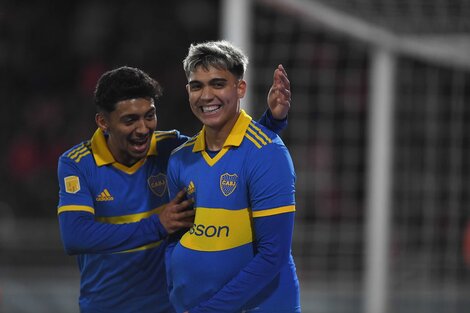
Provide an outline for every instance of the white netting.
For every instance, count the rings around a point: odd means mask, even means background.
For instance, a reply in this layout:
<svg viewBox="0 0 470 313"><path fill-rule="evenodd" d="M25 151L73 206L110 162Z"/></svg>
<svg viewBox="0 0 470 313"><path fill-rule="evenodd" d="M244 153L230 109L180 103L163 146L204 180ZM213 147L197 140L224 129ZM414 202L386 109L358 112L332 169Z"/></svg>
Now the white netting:
<svg viewBox="0 0 470 313"><path fill-rule="evenodd" d="M393 114L392 174L389 178L391 186L391 216L389 290L389 312L467 312L469 303L467 292L470 288L470 265L464 264L463 237L469 216L470 195L466 183L469 177L470 109L470 50L466 50L470 28L468 17L470 6L466 1L324 1L257 1L254 12L254 25L251 70L253 74L254 102L265 102L266 81L270 80L274 66L281 62L287 68L293 91L293 105L289 118L289 127L282 135L293 156L297 173L297 221L293 248L302 283L310 293L302 297L305 312L363 312L366 241L365 237L369 136L374 130L369 129L368 119L374 104L370 103L372 51L378 46L390 50L396 59Z"/></svg>

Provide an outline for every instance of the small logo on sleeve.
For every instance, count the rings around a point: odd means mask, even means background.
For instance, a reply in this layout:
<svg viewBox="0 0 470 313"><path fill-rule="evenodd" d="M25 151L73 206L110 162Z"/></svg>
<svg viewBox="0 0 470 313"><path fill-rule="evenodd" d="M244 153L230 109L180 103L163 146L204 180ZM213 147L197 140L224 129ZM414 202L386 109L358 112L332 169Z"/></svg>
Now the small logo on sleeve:
<svg viewBox="0 0 470 313"><path fill-rule="evenodd" d="M114 200L114 198L107 189L105 189L96 197L96 201L110 201Z"/></svg>
<svg viewBox="0 0 470 313"><path fill-rule="evenodd" d="M228 196L233 193L237 186L237 182L238 176L235 174L230 174L226 173L221 175L220 180L220 186L222 193L226 196Z"/></svg>
<svg viewBox="0 0 470 313"><path fill-rule="evenodd" d="M165 174L159 173L160 174L150 176L148 179L148 183L149 187L153 193L160 197L162 197L167 189L167 179Z"/></svg>
<svg viewBox="0 0 470 313"><path fill-rule="evenodd" d="M76 194L79 190L80 192L80 184L79 177L77 176L69 176L64 178L65 187L65 191L68 193Z"/></svg>

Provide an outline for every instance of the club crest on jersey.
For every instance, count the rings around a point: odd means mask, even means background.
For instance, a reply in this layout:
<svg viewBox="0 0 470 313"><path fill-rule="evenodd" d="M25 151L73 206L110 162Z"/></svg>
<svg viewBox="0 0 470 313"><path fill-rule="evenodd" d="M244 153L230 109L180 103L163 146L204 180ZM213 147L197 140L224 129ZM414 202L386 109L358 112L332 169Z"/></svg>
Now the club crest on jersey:
<svg viewBox="0 0 470 313"><path fill-rule="evenodd" d="M228 196L233 193L234 190L236 189L238 176L235 174L231 174L225 173L220 176L220 186L222 193L226 196Z"/></svg>
<svg viewBox="0 0 470 313"><path fill-rule="evenodd" d="M160 197L164 195L167 188L167 182L166 175L161 173L158 173L160 174L150 176L148 179L148 183L149 187L153 193Z"/></svg>

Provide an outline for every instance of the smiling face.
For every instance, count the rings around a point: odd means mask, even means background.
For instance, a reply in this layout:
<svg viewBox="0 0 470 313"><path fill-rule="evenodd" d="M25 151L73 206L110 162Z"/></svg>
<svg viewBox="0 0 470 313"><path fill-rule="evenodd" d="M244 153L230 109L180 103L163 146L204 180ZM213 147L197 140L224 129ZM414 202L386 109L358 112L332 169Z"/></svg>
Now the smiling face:
<svg viewBox="0 0 470 313"><path fill-rule="evenodd" d="M188 78L187 88L190 106L193 113L206 127L207 131L221 132L228 135L238 117L240 110L240 99L244 97L246 90L246 84L244 80L239 80L229 71L210 66L207 69L202 66L198 66L195 71L191 72Z"/></svg>
<svg viewBox="0 0 470 313"><path fill-rule="evenodd" d="M153 99L136 98L138 99L132 99L120 101L116 104L116 109L109 113L101 112L96 115L96 122L103 132L108 133L107 141L108 147L116 161L127 166L131 166L145 157L149 151L152 135L155 130L157 125L156 110Z"/></svg>

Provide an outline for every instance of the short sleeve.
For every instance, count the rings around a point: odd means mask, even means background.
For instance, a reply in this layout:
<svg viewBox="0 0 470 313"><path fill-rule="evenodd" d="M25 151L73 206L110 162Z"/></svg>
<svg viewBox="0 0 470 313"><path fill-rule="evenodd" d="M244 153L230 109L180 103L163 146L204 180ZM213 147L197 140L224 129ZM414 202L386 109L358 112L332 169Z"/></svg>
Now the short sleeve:
<svg viewBox="0 0 470 313"><path fill-rule="evenodd" d="M59 159L58 168L59 196L59 207L70 205L80 205L93 207L93 198L91 194L88 182L89 177L84 174L82 169L80 169L73 161L63 156Z"/></svg>

